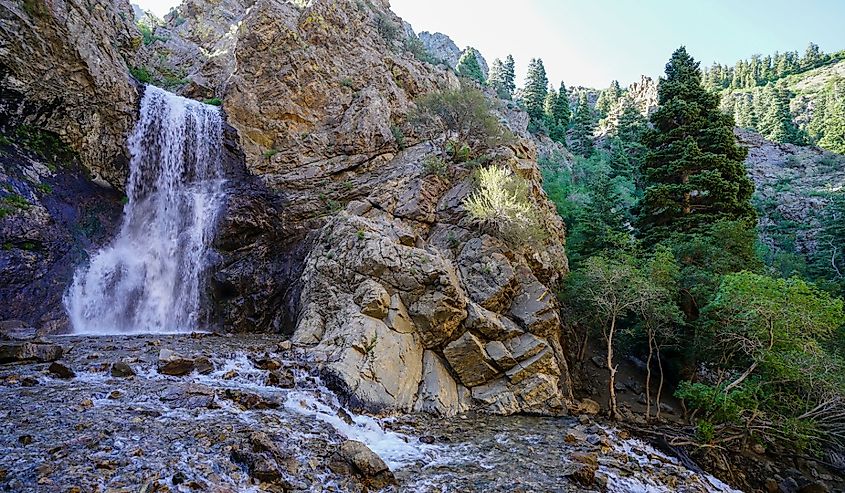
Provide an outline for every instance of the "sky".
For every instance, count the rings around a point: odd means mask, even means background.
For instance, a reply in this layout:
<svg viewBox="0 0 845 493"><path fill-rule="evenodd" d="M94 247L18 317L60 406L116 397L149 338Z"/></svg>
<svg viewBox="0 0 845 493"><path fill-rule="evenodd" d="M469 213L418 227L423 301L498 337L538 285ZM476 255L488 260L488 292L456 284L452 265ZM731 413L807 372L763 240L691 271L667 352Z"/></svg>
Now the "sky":
<svg viewBox="0 0 845 493"><path fill-rule="evenodd" d="M520 83L531 58L542 58L551 82L557 86L561 80L569 86L607 87L614 78L625 86L638 80L642 74L654 77L660 75L672 52L680 45L685 45L692 56L707 66L716 61L731 65L737 60L758 53L765 55L778 51L804 51L809 41L816 42L826 53L845 49L845 0L443 0L391 0L392 9L418 31L443 32L451 37L459 47L474 46L489 61L512 54L517 62L517 75ZM143 7L163 16L178 1L172 0L134 0Z"/></svg>

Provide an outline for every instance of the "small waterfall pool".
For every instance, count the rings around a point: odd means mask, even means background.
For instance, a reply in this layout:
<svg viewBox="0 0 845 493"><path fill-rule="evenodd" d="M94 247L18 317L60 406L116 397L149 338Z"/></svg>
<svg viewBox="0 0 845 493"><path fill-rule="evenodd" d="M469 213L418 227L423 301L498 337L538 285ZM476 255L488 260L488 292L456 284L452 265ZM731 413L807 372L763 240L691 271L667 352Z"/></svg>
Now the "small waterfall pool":
<svg viewBox="0 0 845 493"><path fill-rule="evenodd" d="M209 259L209 248L219 212L225 200L225 180L221 157L222 143L222 118L218 108L178 96L153 86L147 86L141 103L139 120L128 144L131 156L122 225L112 242L92 255L89 263L78 270L64 300L74 332L83 334L169 333L195 330L200 316L200 300Z"/></svg>

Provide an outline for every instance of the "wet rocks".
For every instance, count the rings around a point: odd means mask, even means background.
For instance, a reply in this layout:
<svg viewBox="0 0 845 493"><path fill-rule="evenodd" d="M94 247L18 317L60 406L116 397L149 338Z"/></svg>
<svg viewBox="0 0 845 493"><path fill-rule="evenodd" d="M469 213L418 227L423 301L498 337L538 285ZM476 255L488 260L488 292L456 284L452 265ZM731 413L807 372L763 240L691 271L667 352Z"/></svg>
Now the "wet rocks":
<svg viewBox="0 0 845 493"><path fill-rule="evenodd" d="M377 490L392 484L396 484L396 480L393 474L383 460L363 443L359 441L351 440L347 440L341 444L338 455L354 468L355 473L360 476L365 484L370 487Z"/></svg>
<svg viewBox="0 0 845 493"><path fill-rule="evenodd" d="M269 372L267 378L267 385L280 388L289 389L295 387L295 378L293 372L289 369L277 369Z"/></svg>
<svg viewBox="0 0 845 493"><path fill-rule="evenodd" d="M110 372L111 376L118 378L125 378L135 376L136 374L132 367L128 364L124 362L120 361L112 364Z"/></svg>
<svg viewBox="0 0 845 493"><path fill-rule="evenodd" d="M182 376L190 374L194 369L194 360L180 356L167 349L162 349L159 358L159 364L158 369L159 373L172 376Z"/></svg>
<svg viewBox="0 0 845 493"><path fill-rule="evenodd" d="M243 410L260 409L274 409L280 406L279 402L269 399L259 394L249 392L236 389L226 389L221 396L233 402Z"/></svg>
<svg viewBox="0 0 845 493"><path fill-rule="evenodd" d="M231 457L234 462L244 465L250 476L262 482L276 484L286 489L291 489L295 487L288 478L298 470L298 463L292 455L282 450L267 434L260 432L251 432L247 438L234 445L231 450Z"/></svg>
<svg viewBox="0 0 845 493"><path fill-rule="evenodd" d="M595 482L595 475L598 469L599 464L597 454L577 452L570 456L572 463L567 466L567 475L574 479L583 486L587 487L592 486Z"/></svg>
<svg viewBox="0 0 845 493"><path fill-rule="evenodd" d="M204 408L211 409L218 406L215 400L216 394L213 388L198 384L177 384L169 387L161 394L160 400L172 408L193 409L197 409Z"/></svg>
<svg viewBox="0 0 845 493"><path fill-rule="evenodd" d="M48 372L58 378L63 379L70 379L75 378L76 374L72 369L65 365L61 363L57 362L53 362L48 368Z"/></svg>
<svg viewBox="0 0 845 493"><path fill-rule="evenodd" d="M62 347L56 344L32 342L0 342L0 363L21 362L31 361L42 362L50 362L61 358L63 351Z"/></svg>

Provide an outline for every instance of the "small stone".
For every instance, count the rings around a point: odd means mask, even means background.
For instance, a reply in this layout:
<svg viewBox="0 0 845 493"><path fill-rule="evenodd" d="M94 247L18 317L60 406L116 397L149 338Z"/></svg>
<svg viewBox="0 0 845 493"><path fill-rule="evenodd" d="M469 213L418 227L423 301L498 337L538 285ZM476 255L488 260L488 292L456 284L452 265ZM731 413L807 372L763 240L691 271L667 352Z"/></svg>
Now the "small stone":
<svg viewBox="0 0 845 493"><path fill-rule="evenodd" d="M136 375L135 371L127 363L123 362L115 362L111 368L111 376L118 378L124 378L131 377Z"/></svg>
<svg viewBox="0 0 845 493"><path fill-rule="evenodd" d="M93 401L90 399L85 399L80 403L80 407L83 409L87 409L93 407Z"/></svg>
<svg viewBox="0 0 845 493"><path fill-rule="evenodd" d="M290 370L282 369L280 370L276 370L269 372L267 379L267 384L271 386L288 389L295 387L295 379L293 374Z"/></svg>
<svg viewBox="0 0 845 493"><path fill-rule="evenodd" d="M171 483L174 485L179 485L185 482L187 478L186 477L184 473L180 471L174 474L171 479Z"/></svg>
<svg viewBox="0 0 845 493"><path fill-rule="evenodd" d="M797 493L829 493L830 491L829 487L822 482L816 481L800 486Z"/></svg>
<svg viewBox="0 0 845 493"><path fill-rule="evenodd" d="M64 379L71 379L76 376L73 370L59 362L53 362L48 368L48 372L59 378Z"/></svg>
<svg viewBox="0 0 845 493"><path fill-rule="evenodd" d="M39 384L39 382L36 378L29 376L25 376L27 377L22 377L20 380L20 385L26 387L30 387L35 386Z"/></svg>
<svg viewBox="0 0 845 493"><path fill-rule="evenodd" d="M237 377L239 373L235 370L230 370L224 374L222 378L225 380L231 380Z"/></svg>
<svg viewBox="0 0 845 493"><path fill-rule="evenodd" d="M289 339L278 344L278 350L281 351L288 351L293 348L292 347L292 343Z"/></svg>
<svg viewBox="0 0 845 493"><path fill-rule="evenodd" d="M426 444L431 444L435 443L435 439L433 436L429 435L424 435L419 438L419 442Z"/></svg>
<svg viewBox="0 0 845 493"><path fill-rule="evenodd" d="M194 360L182 356L168 349L161 349L159 353L158 364L158 369L159 373L172 376L183 376L191 373L194 369Z"/></svg>
<svg viewBox="0 0 845 493"><path fill-rule="evenodd" d="M121 396L122 395L120 391L116 390L113 391L108 394L108 399L115 400L119 399Z"/></svg>
<svg viewBox="0 0 845 493"><path fill-rule="evenodd" d="M591 399L586 398L581 400L578 406L578 412L583 414L590 415L596 415L600 412L601 408L599 403Z"/></svg>
<svg viewBox="0 0 845 493"><path fill-rule="evenodd" d="M762 444L756 443L751 447L752 451L756 454L761 455L765 454L766 450L764 446Z"/></svg>
<svg viewBox="0 0 845 493"><path fill-rule="evenodd" d="M25 446L31 444L33 441L33 437L30 435L22 435L18 437L18 442L23 445Z"/></svg>
<svg viewBox="0 0 845 493"><path fill-rule="evenodd" d="M601 357L597 356L592 356L591 360L596 367L599 368L605 368L605 363L603 359Z"/></svg>
<svg viewBox="0 0 845 493"><path fill-rule="evenodd" d="M778 493L780 489L778 483L775 479L769 479L765 480L765 488L767 492L768 493Z"/></svg>

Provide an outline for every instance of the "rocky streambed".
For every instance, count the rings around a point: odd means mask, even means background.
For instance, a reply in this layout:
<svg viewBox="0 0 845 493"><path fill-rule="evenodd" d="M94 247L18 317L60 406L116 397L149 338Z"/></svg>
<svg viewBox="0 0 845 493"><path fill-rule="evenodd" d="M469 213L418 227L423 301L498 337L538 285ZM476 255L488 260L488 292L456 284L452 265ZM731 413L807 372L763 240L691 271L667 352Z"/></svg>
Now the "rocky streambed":
<svg viewBox="0 0 845 493"><path fill-rule="evenodd" d="M374 417L347 412L339 398L323 385L308 354L277 337L194 335L166 336L54 337L24 349L20 341L0 341L0 416L0 490L23 492L190 492L375 491L545 491L733 491L715 479L695 473L647 445L587 417L552 418L463 415L443 420L425 415Z"/></svg>

